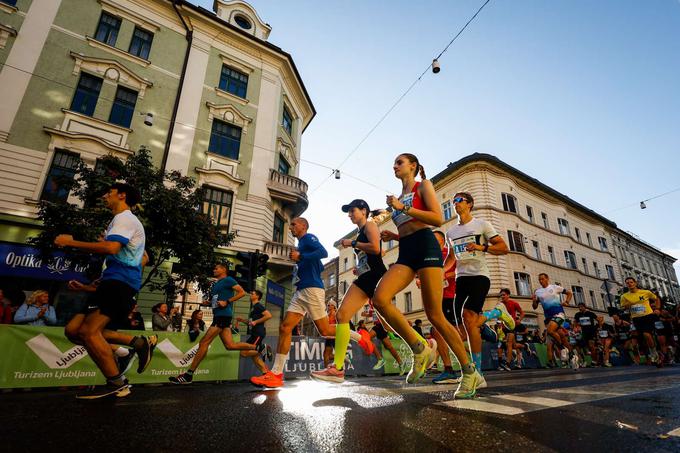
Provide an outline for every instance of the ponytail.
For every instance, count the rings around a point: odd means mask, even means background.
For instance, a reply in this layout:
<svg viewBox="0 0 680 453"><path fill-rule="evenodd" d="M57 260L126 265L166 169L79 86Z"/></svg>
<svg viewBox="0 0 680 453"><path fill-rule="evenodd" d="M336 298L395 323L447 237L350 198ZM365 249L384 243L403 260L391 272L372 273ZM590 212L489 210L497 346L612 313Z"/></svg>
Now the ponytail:
<svg viewBox="0 0 680 453"><path fill-rule="evenodd" d="M423 166L419 164L418 167L418 172L421 178L421 180L425 180L426 178L426 176L425 171Z"/></svg>

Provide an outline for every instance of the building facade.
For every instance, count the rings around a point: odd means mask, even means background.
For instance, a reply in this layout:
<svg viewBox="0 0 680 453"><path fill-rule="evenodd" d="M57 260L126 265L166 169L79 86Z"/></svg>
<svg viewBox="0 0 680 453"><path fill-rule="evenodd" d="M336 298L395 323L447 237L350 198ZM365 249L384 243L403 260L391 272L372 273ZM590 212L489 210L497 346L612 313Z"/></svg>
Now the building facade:
<svg viewBox="0 0 680 453"><path fill-rule="evenodd" d="M678 286L673 266L674 258L620 230L614 223L575 201L491 155L475 153L449 165L432 179L446 221L441 228L444 232L458 220L451 200L456 192L469 192L474 198L473 216L489 221L508 244L510 252L503 256L487 255L491 278L491 288L484 308L490 308L498 302L500 289L509 287L513 298L519 302L527 314L525 323L532 327L543 327L543 316L541 309L533 310L530 296L538 286L538 273L547 273L553 282L573 290L575 303L583 302L592 310L604 315L617 303L615 297L623 288L623 280L632 270L637 272L642 285L664 290L662 297L677 294ZM411 320L424 317L420 292L413 283L398 294L393 302ZM339 248L341 292L344 285L351 284L354 261L352 250ZM394 264L398 255L398 242L386 244L385 265ZM397 231L390 220L381 223L380 228ZM632 263L631 248L635 248L636 263ZM577 308L567 308L567 315L572 316ZM647 257L643 263L641 256Z"/></svg>
<svg viewBox="0 0 680 453"><path fill-rule="evenodd" d="M325 298L326 302L333 300L337 303L340 299L340 295L338 282L339 276L339 258L335 257L324 264L324 269L321 276L325 289Z"/></svg>
<svg viewBox="0 0 680 453"><path fill-rule="evenodd" d="M143 146L150 150L157 166L194 177L207 192L203 207L225 231L238 231L235 241L224 253L261 250L271 256L268 277L278 281L290 276L292 265L287 256L294 243L286 224L307 208L307 184L298 178L302 134L316 113L291 55L268 41L271 28L246 1L215 0L212 12L182 0L3 0L0 5L0 164L0 242L20 246L41 227L36 221L39 200L69 198L69 194L59 188L58 177L72 175L76 158L94 167L105 154L125 159ZM2 273L11 277L11 269L4 268Z"/></svg>

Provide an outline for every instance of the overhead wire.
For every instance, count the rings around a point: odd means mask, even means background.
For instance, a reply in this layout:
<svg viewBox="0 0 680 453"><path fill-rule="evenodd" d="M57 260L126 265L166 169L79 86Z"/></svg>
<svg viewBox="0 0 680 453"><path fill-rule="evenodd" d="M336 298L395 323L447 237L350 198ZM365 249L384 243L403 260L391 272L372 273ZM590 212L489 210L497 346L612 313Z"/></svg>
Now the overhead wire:
<svg viewBox="0 0 680 453"><path fill-rule="evenodd" d="M638 202L633 203L605 212L605 214L616 212L629 208L633 206L637 206L641 204L676 192L680 192L680 187L668 191L657 195L656 195Z"/></svg>

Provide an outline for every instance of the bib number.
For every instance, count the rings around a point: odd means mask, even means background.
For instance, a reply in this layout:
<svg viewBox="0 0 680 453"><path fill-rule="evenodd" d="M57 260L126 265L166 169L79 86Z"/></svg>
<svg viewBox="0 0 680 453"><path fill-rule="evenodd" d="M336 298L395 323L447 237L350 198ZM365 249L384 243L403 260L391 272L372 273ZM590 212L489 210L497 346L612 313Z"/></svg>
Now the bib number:
<svg viewBox="0 0 680 453"><path fill-rule="evenodd" d="M635 305L631 306L630 310L632 314L644 314L646 310L646 307L643 305Z"/></svg>
<svg viewBox="0 0 680 453"><path fill-rule="evenodd" d="M580 320L579 322L581 326L590 326L591 324L591 320L588 318L580 318Z"/></svg>
<svg viewBox="0 0 680 453"><path fill-rule="evenodd" d="M600 330L599 333L599 337L602 338L607 338L609 335L607 330Z"/></svg>
<svg viewBox="0 0 680 453"><path fill-rule="evenodd" d="M476 244L476 240L474 235L471 235L460 238L453 240L453 247L454 253L457 259L461 261L471 259L476 257L476 251L467 251L465 247L469 244Z"/></svg>
<svg viewBox="0 0 680 453"><path fill-rule="evenodd" d="M356 266L357 276L360 276L370 271L371 269L368 263L368 257L366 253L362 252L357 252L359 253L355 253L357 264Z"/></svg>
<svg viewBox="0 0 680 453"><path fill-rule="evenodd" d="M620 339L622 340L626 340L628 339L628 335L624 333L620 333L619 336Z"/></svg>
<svg viewBox="0 0 680 453"><path fill-rule="evenodd" d="M519 334L516 334L516 339L518 342L523 340L524 336L523 338L523 335Z"/></svg>
<svg viewBox="0 0 680 453"><path fill-rule="evenodd" d="M654 324L656 329L658 330L662 330L664 329L664 325L662 321L656 321Z"/></svg>

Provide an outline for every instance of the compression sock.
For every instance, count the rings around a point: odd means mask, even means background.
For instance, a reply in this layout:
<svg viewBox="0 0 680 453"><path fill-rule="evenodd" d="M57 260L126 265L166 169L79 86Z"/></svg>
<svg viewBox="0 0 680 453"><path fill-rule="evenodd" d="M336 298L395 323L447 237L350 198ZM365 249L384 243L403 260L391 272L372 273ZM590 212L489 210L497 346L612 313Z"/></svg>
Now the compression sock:
<svg viewBox="0 0 680 453"><path fill-rule="evenodd" d="M287 355L288 354L281 354L277 353L275 358L274 365L271 370L273 374L282 374L285 366Z"/></svg>
<svg viewBox="0 0 680 453"><path fill-rule="evenodd" d="M351 332L350 330L349 323L336 324L335 346L334 361L337 370L342 370L344 367L344 362L346 353L350 339ZM362 337L359 335L360 339Z"/></svg>
<svg viewBox="0 0 680 453"><path fill-rule="evenodd" d="M487 319L487 320L498 319L501 315L502 314L500 310L496 308L493 309L482 313Z"/></svg>
<svg viewBox="0 0 680 453"><path fill-rule="evenodd" d="M464 374L469 374L474 372L475 371L475 367L473 363L472 362L468 362L467 364L462 366L461 369Z"/></svg>
<svg viewBox="0 0 680 453"><path fill-rule="evenodd" d="M478 372L481 374L482 364L482 353L480 352L478 353L472 353L472 359Z"/></svg>

